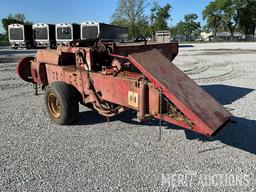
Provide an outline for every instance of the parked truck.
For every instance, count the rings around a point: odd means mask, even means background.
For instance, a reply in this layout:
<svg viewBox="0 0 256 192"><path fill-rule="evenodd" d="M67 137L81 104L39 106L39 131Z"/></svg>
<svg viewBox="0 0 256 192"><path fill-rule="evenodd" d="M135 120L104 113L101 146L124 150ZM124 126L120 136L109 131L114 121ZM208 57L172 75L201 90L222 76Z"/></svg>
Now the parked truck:
<svg viewBox="0 0 256 192"><path fill-rule="evenodd" d="M54 48L56 47L55 32L55 25L41 23L37 23L32 26L33 30L33 33L34 47L39 48Z"/></svg>
<svg viewBox="0 0 256 192"><path fill-rule="evenodd" d="M20 48L25 48L29 49L33 47L33 36L32 25L14 24L12 24L8 26L8 35L11 48L15 49Z"/></svg>
<svg viewBox="0 0 256 192"><path fill-rule="evenodd" d="M60 23L55 25L56 35L56 41L58 46L62 45L65 46L69 46L72 41L79 40L80 38L80 25L76 24Z"/></svg>
<svg viewBox="0 0 256 192"><path fill-rule="evenodd" d="M112 25L90 21L86 21L86 22L81 23L81 40L85 40L96 39L98 38L104 40L110 40L118 42L125 41L129 40L128 39L128 28L126 27L124 27Z"/></svg>

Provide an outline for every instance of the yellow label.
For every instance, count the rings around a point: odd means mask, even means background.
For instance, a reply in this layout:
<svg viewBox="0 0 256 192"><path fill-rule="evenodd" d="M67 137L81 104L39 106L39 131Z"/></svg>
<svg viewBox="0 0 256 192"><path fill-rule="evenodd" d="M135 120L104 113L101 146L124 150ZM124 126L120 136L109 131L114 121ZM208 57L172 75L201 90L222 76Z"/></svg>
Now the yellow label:
<svg viewBox="0 0 256 192"><path fill-rule="evenodd" d="M138 106L138 93L129 91L128 94L128 103L129 105L137 108Z"/></svg>

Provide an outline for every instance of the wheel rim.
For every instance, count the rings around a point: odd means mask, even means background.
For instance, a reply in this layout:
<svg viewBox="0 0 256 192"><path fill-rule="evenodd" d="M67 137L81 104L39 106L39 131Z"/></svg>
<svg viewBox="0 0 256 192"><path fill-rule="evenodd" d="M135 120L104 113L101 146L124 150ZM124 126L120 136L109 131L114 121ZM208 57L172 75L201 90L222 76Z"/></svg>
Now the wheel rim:
<svg viewBox="0 0 256 192"><path fill-rule="evenodd" d="M61 109L59 101L57 97L52 93L51 92L48 96L47 100L48 106L49 111L54 118L59 118L61 113Z"/></svg>

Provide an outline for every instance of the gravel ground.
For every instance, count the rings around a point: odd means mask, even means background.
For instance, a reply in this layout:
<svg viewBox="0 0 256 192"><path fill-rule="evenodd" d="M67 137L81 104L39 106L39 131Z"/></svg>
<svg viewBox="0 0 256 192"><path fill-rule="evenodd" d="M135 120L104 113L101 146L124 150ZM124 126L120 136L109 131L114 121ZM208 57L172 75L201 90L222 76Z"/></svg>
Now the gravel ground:
<svg viewBox="0 0 256 192"><path fill-rule="evenodd" d="M49 119L44 109L43 92L38 96L33 95L34 91L31 85L19 79L15 73L15 63L11 59L8 64L4 58L8 56L16 59L24 55L34 54L34 51L18 51L0 50L0 191L169 191L256 191L256 112L255 107L256 99L256 43L241 43L219 44L206 44L184 45L180 48L180 52L175 61L177 65L223 105L233 113L236 123L227 125L220 134L213 138L208 138L174 126L170 124L164 124L162 140L158 141L159 132L156 120L141 124L136 123L134 113L129 111L111 119L109 123L96 113L81 106L81 111L78 123L72 126L62 126L54 125Z"/></svg>

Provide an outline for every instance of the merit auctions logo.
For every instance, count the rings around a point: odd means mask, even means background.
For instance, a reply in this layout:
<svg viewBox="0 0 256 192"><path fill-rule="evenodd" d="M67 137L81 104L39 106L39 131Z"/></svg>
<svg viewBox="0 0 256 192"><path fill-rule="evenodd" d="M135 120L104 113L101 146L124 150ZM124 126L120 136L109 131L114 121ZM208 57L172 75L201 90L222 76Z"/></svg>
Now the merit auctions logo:
<svg viewBox="0 0 256 192"><path fill-rule="evenodd" d="M162 186L168 187L168 188L189 187L189 188L193 186L204 187L246 187L250 186L252 179L249 174L233 174L229 173L225 174L226 173L203 174L196 172L198 171L186 170L181 170L171 174L162 174Z"/></svg>

